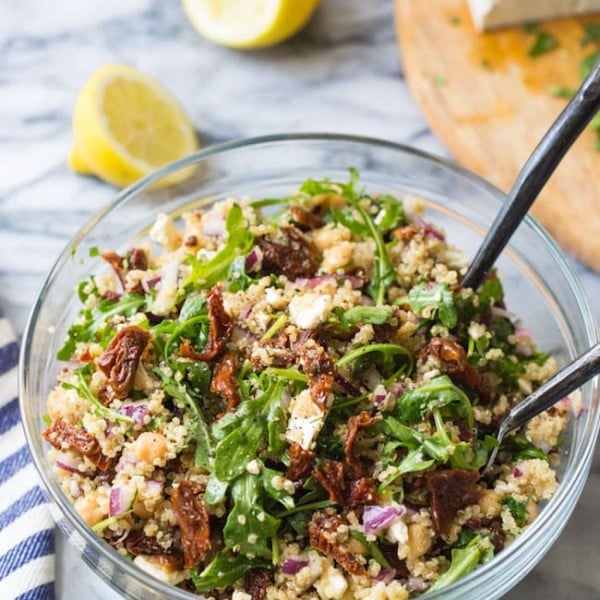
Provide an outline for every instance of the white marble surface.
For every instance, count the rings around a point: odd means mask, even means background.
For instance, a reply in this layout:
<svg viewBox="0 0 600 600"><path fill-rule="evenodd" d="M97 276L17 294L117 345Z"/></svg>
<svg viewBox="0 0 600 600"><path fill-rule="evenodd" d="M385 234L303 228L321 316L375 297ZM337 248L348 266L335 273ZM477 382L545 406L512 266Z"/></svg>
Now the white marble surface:
<svg viewBox="0 0 600 600"><path fill-rule="evenodd" d="M70 114L76 91L93 69L108 62L125 62L144 69L164 82L186 106L206 146L216 141L282 131L331 131L383 137L444 155L444 149L428 129L405 84L395 42L390 0L326 0L307 29L293 41L274 49L245 54L213 46L198 37L185 20L178 2L143 0L84 2L76 0L0 0L0 305L22 333L30 304L56 256L88 218L115 195L114 189L91 178L76 177L66 169L64 160L70 141ZM596 550L600 531L596 510L600 500L600 456L596 457L592 474L576 512L565 533L543 561L508 597L513 600L552 598L600 599L600 572ZM60 539L58 547L58 597L64 600L80 598L117 598ZM599 317L600 277L572 260Z"/></svg>

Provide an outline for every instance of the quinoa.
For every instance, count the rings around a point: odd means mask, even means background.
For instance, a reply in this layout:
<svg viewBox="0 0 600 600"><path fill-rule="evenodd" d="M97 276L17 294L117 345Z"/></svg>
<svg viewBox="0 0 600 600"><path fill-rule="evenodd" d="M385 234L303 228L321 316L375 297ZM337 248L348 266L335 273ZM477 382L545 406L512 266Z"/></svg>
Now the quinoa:
<svg viewBox="0 0 600 600"><path fill-rule="evenodd" d="M179 221L159 213L146 242L119 255L107 248L100 255L111 265L78 286L82 309L57 356L66 363L47 401L49 450L64 492L84 521L117 551L152 576L170 584L229 599L405 600L452 583L458 576L453 560L467 556L469 564L484 563L519 536L557 489L556 467L561 436L576 400L566 400L530 421L523 433L508 435L491 472L478 476L495 444L491 435L506 412L553 374L556 361L538 350L527 331L506 311L502 282L493 271L477 291L460 287L467 261L421 213L417 202L363 192L354 171L348 184L309 180L288 198L268 201L229 198L206 209L187 212Z"/></svg>

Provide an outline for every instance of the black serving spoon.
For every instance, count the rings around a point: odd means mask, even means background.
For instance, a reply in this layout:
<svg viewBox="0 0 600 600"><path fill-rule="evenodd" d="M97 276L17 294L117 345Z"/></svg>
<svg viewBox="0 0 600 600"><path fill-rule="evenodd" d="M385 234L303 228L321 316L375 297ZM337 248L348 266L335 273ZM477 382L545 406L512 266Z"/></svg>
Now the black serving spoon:
<svg viewBox="0 0 600 600"><path fill-rule="evenodd" d="M534 392L511 409L504 418L496 434L498 444L492 452L485 467L484 472L488 470L495 461L500 444L507 433L522 426L532 418L553 405L596 375L600 374L600 343L596 343L594 346L561 370Z"/></svg>
<svg viewBox="0 0 600 600"><path fill-rule="evenodd" d="M504 203L472 261L461 286L475 289L479 286L546 183L568 150L594 116L600 109L600 58L581 86L539 143L523 167ZM600 186L600 172L598 179Z"/></svg>
<svg viewBox="0 0 600 600"><path fill-rule="evenodd" d="M568 150L600 108L600 58L574 96L550 128L525 164L475 256L462 282L462 287L478 288L551 175ZM498 444L490 456L484 472L494 463L502 439L509 432L518 428L596 375L600 374L600 342L568 365L528 397L510 410L501 423L496 436Z"/></svg>

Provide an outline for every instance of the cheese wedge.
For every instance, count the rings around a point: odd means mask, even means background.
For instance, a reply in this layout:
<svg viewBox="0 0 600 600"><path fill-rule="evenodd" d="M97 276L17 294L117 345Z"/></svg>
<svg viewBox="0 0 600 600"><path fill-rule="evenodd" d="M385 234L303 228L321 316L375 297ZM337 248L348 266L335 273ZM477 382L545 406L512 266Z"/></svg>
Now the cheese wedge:
<svg viewBox="0 0 600 600"><path fill-rule="evenodd" d="M579 15L589 13L600 12L600 0L468 0L469 7L476 27L481 31L500 27L541 20L548 20L573 15Z"/></svg>

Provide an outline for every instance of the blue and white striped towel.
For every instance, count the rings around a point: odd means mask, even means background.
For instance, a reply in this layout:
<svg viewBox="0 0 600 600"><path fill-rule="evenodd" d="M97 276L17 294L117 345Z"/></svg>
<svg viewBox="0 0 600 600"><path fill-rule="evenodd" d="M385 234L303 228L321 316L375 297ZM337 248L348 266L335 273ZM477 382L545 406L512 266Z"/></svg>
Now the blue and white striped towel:
<svg viewBox="0 0 600 600"><path fill-rule="evenodd" d="M38 484L38 477L26 446L19 415L17 387L18 344L10 325L0 312L0 599L5 600L50 600L54 598L54 524L49 511L47 501Z"/></svg>

